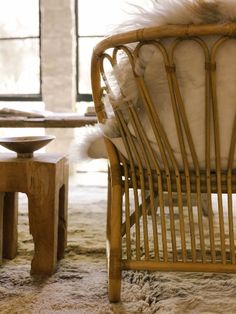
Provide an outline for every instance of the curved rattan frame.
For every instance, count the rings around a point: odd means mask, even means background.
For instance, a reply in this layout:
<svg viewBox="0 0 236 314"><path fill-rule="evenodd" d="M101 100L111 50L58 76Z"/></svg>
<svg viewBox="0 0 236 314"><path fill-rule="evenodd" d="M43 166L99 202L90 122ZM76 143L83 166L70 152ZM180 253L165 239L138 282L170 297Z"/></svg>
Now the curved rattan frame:
<svg viewBox="0 0 236 314"><path fill-rule="evenodd" d="M233 169L236 141L236 111L235 113L227 169L221 169L219 116L216 89L216 56L217 50L226 40L236 37L236 22L227 24L189 25L174 25L141 29L119 34L106 38L95 47L92 58L91 69L91 76L93 96L96 111L99 122L103 123L107 117L102 97L105 90L102 83L106 79L103 67L103 62L106 58L113 66L116 61L117 50L123 50L134 69L134 60L138 55L140 47L146 44L152 44L162 53L165 66L180 147L183 160L183 169L179 168L164 129L161 124L158 114L155 110L143 78L134 75L140 96L148 114L164 165L160 165L146 136L135 107L127 102L127 111L139 145L137 149L126 123L121 110L115 110L115 116L122 136L128 159L121 155L110 141L105 138L109 162L108 197L107 230L107 247L109 282L109 301L120 301L121 273L122 269L134 269L191 271L236 272L233 212L233 193L236 193L236 169ZM174 60L174 49L184 40L193 40L200 45L205 56L205 130L205 169L200 169L197 157L176 76ZM220 237L220 260L216 258L216 252L211 193L217 193ZM212 172L210 164L210 131L211 115L213 115L213 123L215 143L215 159L216 168ZM229 252L227 252L225 241L225 233L224 208L222 198L223 193L227 193L227 200L229 239ZM203 218L205 206L208 210L210 252L207 256L206 250L206 235L204 235ZM178 209L180 228L179 240L181 249L178 249L174 218L174 207L177 203ZM197 206L199 247L200 261L196 247L196 229L193 219L193 206ZM220 35L210 52L202 38L211 35ZM167 203L169 210L169 215L171 251L167 244L167 236L165 207ZM171 37L176 38L172 46L171 53L167 53L161 39ZM186 230L188 226L190 234L190 239L191 258L188 257L186 246ZM186 155L186 144L190 150L194 167L190 169ZM134 211L130 209L130 190L133 191ZM187 224L184 216L184 204L188 208L188 219ZM130 51L127 44L137 43L135 51ZM152 236L149 231L148 217L151 217ZM131 237L131 227L136 236L133 244ZM107 52L110 48L114 49L111 56ZM156 211L157 205L160 209L158 219ZM125 253L121 247L124 240ZM185 133L187 141L182 139ZM142 159L146 162L144 168ZM159 227L161 232L156 231Z"/></svg>

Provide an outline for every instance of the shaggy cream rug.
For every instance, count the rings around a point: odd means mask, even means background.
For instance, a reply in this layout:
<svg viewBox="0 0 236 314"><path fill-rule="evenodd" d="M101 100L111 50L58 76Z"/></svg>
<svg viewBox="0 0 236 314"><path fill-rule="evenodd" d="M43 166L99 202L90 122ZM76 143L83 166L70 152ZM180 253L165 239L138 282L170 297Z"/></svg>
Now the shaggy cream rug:
<svg viewBox="0 0 236 314"><path fill-rule="evenodd" d="M69 222L68 231L68 245L65 257L59 264L57 272L49 278L44 278L31 277L29 273L33 249L32 240L28 230L28 223L26 201L21 195L21 205L19 215L19 254L13 261L5 261L0 269L0 313L8 314L55 313L84 313L88 314L95 313L163 313L167 314L198 313L224 313L231 314L236 313L236 275L222 274L139 272L123 272L122 302L118 304L109 304L107 293L107 279L105 249L105 229L106 189L106 173L78 173L71 179L70 186Z"/></svg>

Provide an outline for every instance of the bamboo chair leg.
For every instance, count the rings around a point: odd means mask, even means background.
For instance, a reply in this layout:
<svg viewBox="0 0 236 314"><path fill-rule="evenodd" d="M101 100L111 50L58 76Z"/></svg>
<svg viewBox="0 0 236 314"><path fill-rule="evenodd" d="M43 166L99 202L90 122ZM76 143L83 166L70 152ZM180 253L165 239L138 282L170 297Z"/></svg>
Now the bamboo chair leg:
<svg viewBox="0 0 236 314"><path fill-rule="evenodd" d="M107 216L106 231L107 241L110 242L110 234L111 230L110 226L111 212L111 184L110 169L108 169L108 179L107 196Z"/></svg>
<svg viewBox="0 0 236 314"><path fill-rule="evenodd" d="M122 188L120 185L111 186L111 191L110 195L111 199L108 218L110 217L108 224L107 231L108 229L107 248L108 272L108 290L109 298L110 302L120 302L121 284L121 223L122 201Z"/></svg>

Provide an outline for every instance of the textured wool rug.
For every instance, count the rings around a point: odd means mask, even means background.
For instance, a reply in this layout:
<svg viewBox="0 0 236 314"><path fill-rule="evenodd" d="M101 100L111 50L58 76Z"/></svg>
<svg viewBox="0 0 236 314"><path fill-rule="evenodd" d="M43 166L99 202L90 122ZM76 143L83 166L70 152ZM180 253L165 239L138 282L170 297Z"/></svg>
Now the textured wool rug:
<svg viewBox="0 0 236 314"><path fill-rule="evenodd" d="M27 204L25 198L20 194L19 229L19 254L13 261L4 261L0 269L0 313L20 313L24 314L37 313L105 313L180 313L215 313L236 313L236 275L222 274L141 272L124 272L122 288L122 302L118 304L109 304L107 293L107 279L105 249L106 173L78 173L70 180L68 242L65 258L59 263L57 271L53 276L46 278L31 277L29 273L33 249L32 240L28 230Z"/></svg>

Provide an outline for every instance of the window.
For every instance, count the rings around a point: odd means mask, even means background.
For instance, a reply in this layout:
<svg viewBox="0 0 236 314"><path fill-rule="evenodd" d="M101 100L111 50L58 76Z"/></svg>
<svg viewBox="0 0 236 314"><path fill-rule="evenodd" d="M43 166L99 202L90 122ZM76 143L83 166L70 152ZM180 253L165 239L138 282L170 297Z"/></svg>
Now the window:
<svg viewBox="0 0 236 314"><path fill-rule="evenodd" d="M36 110L43 110L44 106L42 102L41 91L41 76L40 53L40 0L0 0L0 64L0 109L7 107L19 110L27 111ZM19 136L28 134L35 135L41 135L45 131L37 128L30 129L28 128L0 128L0 136ZM8 151L1 147L0 151Z"/></svg>
<svg viewBox="0 0 236 314"><path fill-rule="evenodd" d="M93 48L109 31L112 26L118 24L122 17L122 7L125 1L123 0L118 1L116 0L102 0L98 1L90 0L76 0L76 17L77 23L76 27L77 31L77 99L80 103L80 105L84 102L92 102L90 75L90 61Z"/></svg>
<svg viewBox="0 0 236 314"><path fill-rule="evenodd" d="M92 101L90 77L90 62L93 48L115 25L119 25L121 21L128 18L128 13L137 9L132 7L132 3L134 6L148 4L148 0L101 0L97 1L91 0L76 0L76 19L77 23L76 27L77 33L77 101L80 102L79 107L84 104Z"/></svg>
<svg viewBox="0 0 236 314"><path fill-rule="evenodd" d="M40 0L0 0L0 26L1 24L0 33L0 101L10 101L29 100L27 101L41 100L41 81L40 58L40 12L39 8L40 4Z"/></svg>

